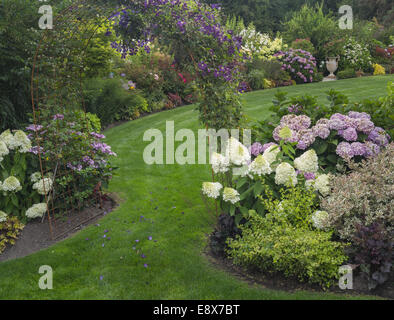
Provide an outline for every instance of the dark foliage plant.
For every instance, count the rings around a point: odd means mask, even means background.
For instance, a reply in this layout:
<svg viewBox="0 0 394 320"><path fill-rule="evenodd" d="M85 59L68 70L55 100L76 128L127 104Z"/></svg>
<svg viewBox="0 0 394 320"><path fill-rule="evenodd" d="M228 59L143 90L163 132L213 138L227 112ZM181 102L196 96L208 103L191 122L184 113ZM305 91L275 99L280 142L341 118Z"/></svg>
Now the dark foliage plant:
<svg viewBox="0 0 394 320"><path fill-rule="evenodd" d="M394 232L388 236L384 224L378 222L368 226L358 224L356 227L356 232L351 243L353 244L350 251L353 257L355 263L359 264L364 275L367 278L369 290L374 289L378 286L383 284L390 278L390 274L392 270L393 258Z"/></svg>

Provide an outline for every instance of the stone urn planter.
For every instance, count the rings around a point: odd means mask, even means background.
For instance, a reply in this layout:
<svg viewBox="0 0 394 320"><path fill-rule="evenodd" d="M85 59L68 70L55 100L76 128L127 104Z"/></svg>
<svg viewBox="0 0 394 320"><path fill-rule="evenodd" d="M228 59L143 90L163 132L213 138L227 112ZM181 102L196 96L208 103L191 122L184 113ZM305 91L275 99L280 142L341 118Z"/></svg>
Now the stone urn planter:
<svg viewBox="0 0 394 320"><path fill-rule="evenodd" d="M326 77L329 79L335 80L337 79L334 73L338 68L338 63L340 59L340 57L338 56L336 57L327 57L326 60L326 64L327 70L331 73Z"/></svg>

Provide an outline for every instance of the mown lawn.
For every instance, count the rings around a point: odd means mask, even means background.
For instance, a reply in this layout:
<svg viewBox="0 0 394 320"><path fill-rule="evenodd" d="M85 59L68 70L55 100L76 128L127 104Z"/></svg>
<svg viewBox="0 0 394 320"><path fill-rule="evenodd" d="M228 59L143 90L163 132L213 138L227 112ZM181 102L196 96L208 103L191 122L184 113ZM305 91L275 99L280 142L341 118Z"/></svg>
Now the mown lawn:
<svg viewBox="0 0 394 320"><path fill-rule="evenodd" d="M200 195L201 183L211 178L208 166L200 165L183 166L177 165L146 165L142 158L143 150L149 144L142 139L145 131L151 128L160 129L164 134L166 121L175 120L175 129L190 128L196 132L199 127L198 116L192 105L143 118L111 129L106 132L108 142L119 155L115 162L120 168L110 187L110 191L118 193L123 201L118 209L101 220L98 226L91 226L73 237L48 249L24 258L0 264L0 299L7 299L365 299L365 297L299 291L295 293L268 290L258 285L250 285L223 271L213 267L202 253L207 244L207 235L212 231L214 220L205 207ZM307 93L317 95L324 101L326 91L331 87L339 90L356 100L381 96L385 94L387 81L394 80L394 76L384 76L298 86L282 89L293 95ZM252 118L264 119L276 89L249 93L244 96L245 112ZM37 284L40 277L38 270L41 265L50 265L54 271L54 290L41 291ZM105 229L111 240L104 240Z"/></svg>

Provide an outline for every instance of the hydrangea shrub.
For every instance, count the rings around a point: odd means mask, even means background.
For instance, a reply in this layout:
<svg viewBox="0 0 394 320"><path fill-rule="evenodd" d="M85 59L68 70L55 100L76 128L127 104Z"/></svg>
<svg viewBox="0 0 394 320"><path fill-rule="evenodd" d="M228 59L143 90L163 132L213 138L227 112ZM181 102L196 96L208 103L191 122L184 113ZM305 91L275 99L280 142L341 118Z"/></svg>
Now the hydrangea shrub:
<svg viewBox="0 0 394 320"><path fill-rule="evenodd" d="M317 67L316 60L310 52L300 49L291 49L288 51L280 51L274 55L282 62L282 70L286 70L297 83L309 83L313 82L317 73Z"/></svg>

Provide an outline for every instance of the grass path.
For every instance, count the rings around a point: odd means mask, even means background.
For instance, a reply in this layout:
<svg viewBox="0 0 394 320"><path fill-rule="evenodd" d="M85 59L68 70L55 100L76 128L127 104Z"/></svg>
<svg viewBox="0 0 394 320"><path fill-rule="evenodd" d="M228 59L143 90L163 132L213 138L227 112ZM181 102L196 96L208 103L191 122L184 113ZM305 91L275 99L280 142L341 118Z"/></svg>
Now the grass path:
<svg viewBox="0 0 394 320"><path fill-rule="evenodd" d="M110 191L119 193L123 201L118 209L101 220L98 226L91 226L73 237L48 249L21 259L0 263L0 299L334 299L363 298L325 293L302 292L290 293L265 289L257 285L250 285L223 271L213 267L202 254L206 243L206 235L212 231L213 219L205 208L200 196L201 183L211 177L207 166L196 165L192 166L164 165L147 166L142 159L142 154L147 143L142 138L145 131L153 127L164 132L166 120L175 120L175 130L182 128L199 129L197 113L192 105L157 114L113 128L106 132L108 142L118 154L116 163L120 168L110 187ZM306 92L318 95L324 100L327 87L336 88L356 99L384 95L387 81L394 80L393 76L338 81L334 83L297 86L284 89L292 95ZM264 117L276 90L265 90L244 95L245 111L251 117ZM37 284L39 277L38 270L41 265L50 265L54 271L54 290L41 291ZM104 234L112 239L105 241Z"/></svg>

